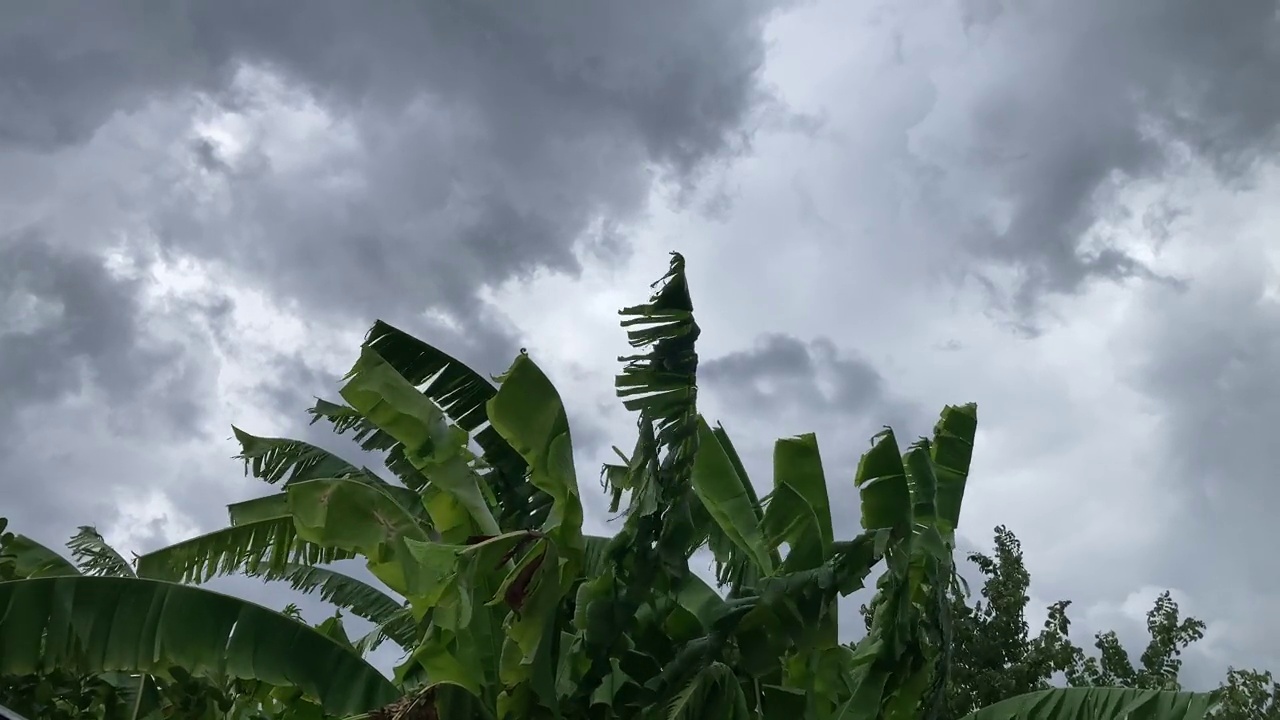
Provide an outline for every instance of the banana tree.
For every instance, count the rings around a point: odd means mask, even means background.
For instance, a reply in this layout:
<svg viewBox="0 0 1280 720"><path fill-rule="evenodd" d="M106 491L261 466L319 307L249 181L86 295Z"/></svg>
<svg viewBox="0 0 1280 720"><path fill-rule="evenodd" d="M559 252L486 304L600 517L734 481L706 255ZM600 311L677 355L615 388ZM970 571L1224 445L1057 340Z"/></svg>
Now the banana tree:
<svg viewBox="0 0 1280 720"><path fill-rule="evenodd" d="M320 718L324 712L346 714L368 709L395 697L399 692L349 644L343 644L332 620L317 629L265 608L218 593L135 577L132 567L91 527L82 527L68 543L74 562L26 536L3 532L8 521L0 517L0 691L34 708L39 717L126 717L135 719L169 717L175 712L186 718ZM328 680L335 671L347 678L342 685L332 687Z"/></svg>
<svg viewBox="0 0 1280 720"><path fill-rule="evenodd" d="M247 470L282 491L230 507L229 527L140 558L141 575L189 582L236 571L314 589L378 626L363 645L388 637L407 651L397 679L413 690L389 712L423 712L448 717L686 717L715 711L741 717L767 717L786 712L814 718L911 717L935 704L945 677L948 626L942 596L953 577L950 555L977 422L973 406L947 407L933 435L902 452L891 430L877 436L853 480L862 496L864 532L855 538L834 538L826 481L815 436L782 439L775 446L773 492L760 499L724 428L710 424L696 411L697 328L680 255L675 255L657 293L647 303L622 310L630 342L640 353L626 358L616 387L627 408L638 413L636 446L603 473L616 507L627 497L626 518L614 538L584 536L570 430L558 392L532 359L522 353L496 385L439 350L380 321L373 327L340 393L343 402L318 401L311 414L384 458L392 479L302 442L237 433ZM876 616L871 632L856 646L840 645L835 600L859 588L881 563ZM358 555L394 597L323 566ZM718 588L689 571L689 556L705 546L716 559Z"/></svg>
<svg viewBox="0 0 1280 720"><path fill-rule="evenodd" d="M559 392L524 352L494 383L432 346L382 322L374 325L335 402L320 400L310 412L382 459L391 479L307 443L235 431L246 470L280 491L229 506L229 527L141 557L135 578L65 578L56 559L33 549L21 562L31 579L0 584L0 603L28 609L0 616L0 639L20 637L28 659L40 655L27 627L41 628L46 657L110 607L149 607L145 593L172 595L171 605L217 616L230 599L177 584L235 572L291 583L375 623L375 631L353 644L333 639L334 625L317 634L355 656L387 638L407 651L393 689L318 658L345 657L313 638L303 650L273 651L270 638L285 626L250 613L177 642L192 627L185 610L161 621L124 612L83 638L112 640L96 663L146 671L155 665L116 638L141 635L167 658L199 671L251 670L269 682L282 677L334 708L367 709L376 698L401 695L368 718L726 718L832 720L935 717L940 705L949 667L950 629L946 592L956 580L951 556L977 428L975 406L946 406L931 436L902 449L891 429L875 435L853 478L861 503L862 532L854 538L835 538L827 484L815 436L804 435L776 442L771 492L760 498L725 429L697 413L697 326L680 255L648 302L621 311L635 355L623 358L617 393L637 418L636 443L603 470L604 484L626 519L613 538L585 536L570 430ZM979 712L982 718L1193 717L1205 698L1091 689L1014 699ZM866 637L851 645L841 645L836 602L879 572ZM5 586L43 582L59 604L7 600ZM331 562L360 557L388 592L336 571ZM689 569L689 558L704 547L715 557L716 582L707 584ZM116 580L120 587L80 592L66 588L92 580ZM32 607L55 607L52 618L28 624ZM126 592L137 594L142 603L112 604ZM247 628L261 621L264 631L252 639Z"/></svg>

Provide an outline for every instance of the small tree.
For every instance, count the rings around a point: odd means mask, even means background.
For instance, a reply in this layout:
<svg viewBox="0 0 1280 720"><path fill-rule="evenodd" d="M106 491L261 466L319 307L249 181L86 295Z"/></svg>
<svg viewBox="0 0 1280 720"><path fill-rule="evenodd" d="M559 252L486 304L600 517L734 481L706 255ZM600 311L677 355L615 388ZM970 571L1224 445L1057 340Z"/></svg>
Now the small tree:
<svg viewBox="0 0 1280 720"><path fill-rule="evenodd" d="M1053 677L1061 673L1074 688L1115 687L1136 690L1179 690L1180 652L1204 636L1205 623L1192 617L1182 618L1179 607L1167 591L1158 596L1147 616L1148 643L1136 667L1112 630L1095 634L1096 656L1089 656L1069 639L1068 600L1048 605L1048 619L1038 635L1029 637L1025 616L1030 580L1018 539L1004 526L995 528L994 554L973 553L969 557L984 578L980 599L972 600L957 587L951 594L954 639L951 680L947 695L947 717L953 718L1030 693L1048 690ZM1280 720L1280 687L1269 672L1231 669L1218 691L1219 704L1210 715L1223 720Z"/></svg>
<svg viewBox="0 0 1280 720"><path fill-rule="evenodd" d="M1000 525L995 531L993 556L973 552L968 557L984 577L980 600L971 605L961 586L954 587L949 595L953 634L951 681L948 685L945 718L954 719L1009 698L1050 688L1053 676L1070 668L1075 658L1074 647L1068 638L1069 621L1066 615L1068 600L1049 606L1049 617L1039 634L1031 638L1025 615L1030 577L1025 567L1020 541L1006 528Z"/></svg>
<svg viewBox="0 0 1280 720"><path fill-rule="evenodd" d="M1186 647L1204 636L1205 623L1194 618L1180 618L1179 607L1167 590L1157 598L1153 607L1147 614L1147 624L1150 640L1140 658L1141 666L1135 667L1114 631L1099 632L1095 637L1095 646L1100 654L1096 657L1085 657L1082 651L1076 650L1073 665L1067 672L1068 681L1074 686L1106 686L1166 690L1178 690L1181 686L1178 678L1182 663L1179 656Z"/></svg>
<svg viewBox="0 0 1280 720"><path fill-rule="evenodd" d="M1275 682L1271 672L1260 672L1253 670L1238 670L1232 667L1220 688L1222 695L1222 705L1214 716L1218 720L1280 720L1280 684Z"/></svg>

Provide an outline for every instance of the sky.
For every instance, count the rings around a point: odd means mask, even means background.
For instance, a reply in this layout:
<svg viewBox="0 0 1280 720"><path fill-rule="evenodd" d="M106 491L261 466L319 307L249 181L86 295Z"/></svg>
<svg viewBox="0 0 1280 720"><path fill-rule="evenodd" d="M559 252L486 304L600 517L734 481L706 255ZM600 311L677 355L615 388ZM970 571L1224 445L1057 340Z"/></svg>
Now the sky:
<svg viewBox="0 0 1280 720"><path fill-rule="evenodd" d="M555 381L569 409L590 531L609 532L607 508L593 481L612 444L630 446L635 422L611 395L617 356L627 350L616 310L644 299L674 250L685 254L700 326L700 409L729 430L761 489L768 489L773 439L816 431L842 536L858 532L853 467L872 433L889 423L904 440L927 433L944 403L978 402L980 427L960 532L961 552L989 549L996 524L1021 538L1032 577L1033 628L1050 602L1069 598L1077 641L1114 627L1138 656L1146 611L1165 588L1209 631L1183 658L1189 686L1215 686L1228 666L1280 669L1280 578L1266 528L1280 499L1270 452L1280 414L1280 212L1270 201L1280 189L1280 9L1274 0L923 0L909 5L877 0L560 0L512 4L313 1L302 8L237 0L5 3L0 10L0 507L16 529L56 547L81 524L94 523L119 549L141 553L226 524L224 505L270 491L241 472L229 426L354 450L306 422L313 396L333 398L368 326L381 317L494 374L523 347ZM238 579L217 586L274 606L297 600L287 589ZM844 605L846 636L859 628L856 597ZM313 621L327 612L317 603L299 602Z"/></svg>

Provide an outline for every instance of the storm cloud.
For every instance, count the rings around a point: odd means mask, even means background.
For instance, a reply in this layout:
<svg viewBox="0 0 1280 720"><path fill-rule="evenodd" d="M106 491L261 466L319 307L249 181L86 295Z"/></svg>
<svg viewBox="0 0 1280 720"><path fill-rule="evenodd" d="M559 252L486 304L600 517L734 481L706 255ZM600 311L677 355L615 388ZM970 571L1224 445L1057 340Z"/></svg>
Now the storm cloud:
<svg viewBox="0 0 1280 720"><path fill-rule="evenodd" d="M50 4L0 9L0 144L3 288L13 301L57 308L38 328L7 330L0 366L6 373L5 425L32 403L53 401L87 382L114 400L142 403L115 412L164 417L165 431L190 439L226 431L201 424L219 390L189 384L178 394L139 393L179 363L182 343L188 358L243 355L243 347L279 344L266 328L242 321L264 306L288 307L325 325L351 331L381 317L423 333L488 373L503 369L519 346L514 329L478 298L484 287L547 269L575 273L582 253L615 261L627 255L617 226L642 218L654 182L695 183L709 165L746 151L756 112L769 98L758 77L764 57L763 25L772 9L763 3L651 4L567 3L501 8L464 3L387 4L363 8L340 2L317 2L304 13L252 3L121 2L80 6ZM240 327L224 322L200 337L153 339L139 331L154 311L138 298L155 283L155 264L204 276L207 311L245 304L234 288L262 294L239 311ZM277 382L290 400L333 391L328 379L343 361L277 346L296 360L290 366L258 352L263 383ZM106 265L119 254L144 260L132 279L113 278Z"/></svg>

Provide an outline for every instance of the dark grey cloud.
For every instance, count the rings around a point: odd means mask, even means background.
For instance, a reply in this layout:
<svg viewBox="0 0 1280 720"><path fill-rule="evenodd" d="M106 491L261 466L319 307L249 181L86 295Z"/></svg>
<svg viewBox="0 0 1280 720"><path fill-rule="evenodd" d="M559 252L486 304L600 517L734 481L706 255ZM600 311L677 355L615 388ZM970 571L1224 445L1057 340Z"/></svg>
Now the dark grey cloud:
<svg viewBox="0 0 1280 720"><path fill-rule="evenodd" d="M263 64L305 84L325 101L355 111L367 102L398 110L425 96L438 98L492 132L492 142L518 154L527 139L549 129L564 137L610 129L640 140L654 157L688 171L702 159L734 144L729 134L756 102L755 74L764 57L761 24L772 3L713 0L697 3L556 2L531 6L494 7L454 2L404 3L372 9L329 0L313 4L305 14L287 6L264 8L254 2L204 2L154 3L122 0L85 9L63 5L7 8L1 39L11 96L1 136L9 142L45 148L83 141L113 112L132 109L161 93L191 88L220 93L240 64ZM56 52L46 43L55 37L61 41Z"/></svg>
<svg viewBox="0 0 1280 720"><path fill-rule="evenodd" d="M260 100L234 80L246 66L260 68L307 92L321 108L352 124L363 152L332 165L307 168L308 177L282 176L265 155L247 172L225 173L230 162L205 138L190 144L193 162L225 178L233 201L224 222L192 221L189 196L177 194L157 228L166 243L203 256L225 260L284 294L363 313L390 307L412 312L440 303L463 313L480 285L538 269L577 270L573 246L600 218L631 217L645 205L654 170L689 180L706 161L746 147L746 122L766 96L757 81L765 50L761 32L769 4L714 1L696 3L561 3L502 8L450 2L405 3L373 9L333 1L312 5L306 13L248 3L108 3L72 17L57 7L10 8L0 39L12 99L0 124L8 145L42 150L85 141L112 114L137 109L149 100L190 91L204 92L231 111L251 108ZM314 182L327 172L355 174L362 187L333 189Z"/></svg>
<svg viewBox="0 0 1280 720"><path fill-rule="evenodd" d="M696 3L559 2L520 7L451 2L400 3L373 8L326 1L299 10L246 2L108 3L74 11L54 4L0 10L0 64L10 101L0 105L0 156L42 154L55 166L68 148L93 143L100 128L124 112L143 125L154 103L183 102L194 93L250 128L234 147L192 128L173 138L168 157L141 171L154 174L120 200L126 213L157 239L166 258L191 257L208 262L222 278L256 287L322 322L364 324L379 316L432 340L487 372L502 371L519 347L515 330L481 304L478 290L543 270L578 272L578 251L617 261L627 254L620 224L640 216L657 177L693 184L707 165L745 149L757 109L779 112L758 81L765 50L762 29L773 3L709 0ZM297 113L324 113L329 130L291 141L279 107ZM102 234L63 243L103 243L107 229ZM281 144L301 161L280 158Z"/></svg>
<svg viewBox="0 0 1280 720"><path fill-rule="evenodd" d="M0 291L63 308L44 324L15 330L0 349L4 423L84 390L104 393L123 427L92 430L98 440L150 437L152 442L212 432L211 457L234 453L225 427L204 428L202 406L224 400L200 373L220 355L239 358L241 345L272 345L272 338L236 336L225 296L165 306L170 321L187 315L207 332L180 351L142 331L157 311L141 304L142 280L114 278L104 268L105 250L125 247L174 267L193 260L221 292L237 285L259 291L317 331L364 326L379 316L439 344L486 373L504 370L519 347L514 328L480 301L479 290L544 269L576 272L579 251L619 261L626 253L621 228L641 215L658 178L694 184L706 168L745 149L757 108L778 109L759 83L765 48L762 32L771 2L558 3L493 7L461 2L393 3L373 7L323 0L305 9L244 2L118 0L87 8L55 3L0 8L0 147L1 223L30 222L43 229L39 240L1 244ZM311 395L335 391L318 361L276 369L267 357L258 368L281 387L260 397L314 440L328 431L304 425ZM109 522L110 488L157 482L137 474L175 471L123 446L103 466L96 506L63 506L60 520ZM224 466L186 475L170 493L200 526L221 524L212 513L227 485L194 486L236 473L229 458ZM36 427L25 427L7 450L7 463L47 482L80 463L76 456L23 446ZM36 514L38 485L14 499L16 510L54 519L57 502ZM81 498L88 479L65 479L57 487ZM209 127L223 121L237 125L231 140ZM299 348L275 348L287 361Z"/></svg>
<svg viewBox="0 0 1280 720"><path fill-rule="evenodd" d="M136 284L111 278L99 260L91 255L61 252L42 243L33 231L5 238L0 244L0 288L4 293L6 323L0 353L0 395L5 407L53 399L78 390L85 380L79 364L90 359L89 371L120 396L128 396L149 377L151 369L165 358L129 355L139 336L137 291Z"/></svg>
<svg viewBox="0 0 1280 720"><path fill-rule="evenodd" d="M700 381L710 386L711 392L723 395L727 404L753 409L795 407L853 415L871 413L880 408L885 398L884 380L876 369L859 357L843 357L830 339L820 338L807 343L789 335L777 333L760 336L753 348L724 355L701 363L699 371Z"/></svg>
<svg viewBox="0 0 1280 720"><path fill-rule="evenodd" d="M183 356L179 344L152 337L145 327L138 280L113 275L98 254L53 247L42 241L39 232L33 230L0 238L0 301L5 310L5 324L0 331L0 423L14 419L10 414L29 404L52 403L92 387L102 392L109 413L145 415L122 422L137 428L144 425L186 436L197 430L201 420L201 406L188 392L200 369L199 357Z"/></svg>
<svg viewBox="0 0 1280 720"><path fill-rule="evenodd" d="M952 160L943 161L926 152L921 160L943 170L925 177L971 208L1002 204L999 212L980 210L972 225L955 227L978 258L1017 271L1011 280L997 272L994 298L1034 329L1036 312L1044 295L1077 292L1090 281L1154 277L1149 269L1096 226L1116 209L1117 193L1132 183L1157 181L1198 161L1212 166L1224 182L1249 182L1260 159L1276 151L1280 116L1280 49L1276 1L1260 0L1215 5L1189 0L1141 0L1137 2L1010 2L966 0L958 13L970 46L948 76L939 79L934 118L923 123L925 136L947 148Z"/></svg>

